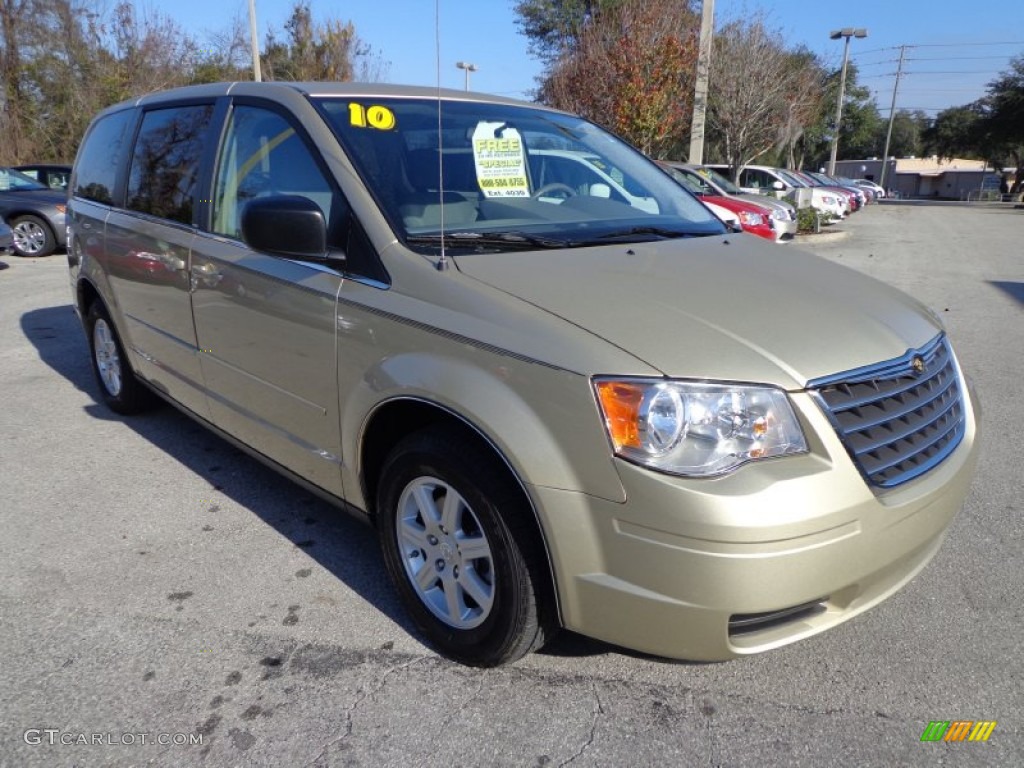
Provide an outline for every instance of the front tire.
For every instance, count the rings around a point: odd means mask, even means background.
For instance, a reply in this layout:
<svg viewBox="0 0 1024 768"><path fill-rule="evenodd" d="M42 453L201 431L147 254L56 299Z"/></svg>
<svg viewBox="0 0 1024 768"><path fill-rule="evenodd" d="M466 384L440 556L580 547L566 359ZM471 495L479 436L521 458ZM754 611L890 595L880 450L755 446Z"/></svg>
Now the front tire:
<svg viewBox="0 0 1024 768"><path fill-rule="evenodd" d="M411 435L397 445L383 465L378 494L377 524L386 567L417 627L443 655L467 665L489 667L511 662L540 647L556 630L543 546L523 494L500 465L464 433L453 429L433 429Z"/></svg>
<svg viewBox="0 0 1024 768"><path fill-rule="evenodd" d="M48 224L39 217L31 215L24 215L13 218L9 223L14 237L14 247L17 255L23 257L47 256L53 253L56 248L56 239Z"/></svg>
<svg viewBox="0 0 1024 768"><path fill-rule="evenodd" d="M122 415L129 415L149 410L158 403L157 397L138 380L131 368L118 335L107 311L100 301L95 301L90 307L86 317L86 328L89 338L93 369L104 401L111 410Z"/></svg>

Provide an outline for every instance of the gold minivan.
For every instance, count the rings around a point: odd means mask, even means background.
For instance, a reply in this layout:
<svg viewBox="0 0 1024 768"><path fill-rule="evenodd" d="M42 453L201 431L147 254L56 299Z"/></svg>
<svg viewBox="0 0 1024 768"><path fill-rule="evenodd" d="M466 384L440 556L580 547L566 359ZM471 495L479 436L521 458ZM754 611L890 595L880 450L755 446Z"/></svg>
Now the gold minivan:
<svg viewBox="0 0 1024 768"><path fill-rule="evenodd" d="M852 270L730 230L644 155L590 122L562 112L501 98L427 88L325 83L225 83L178 89L110 107L95 118L78 153L70 185L68 258L74 301L85 327L102 398L119 414L136 413L161 397L311 490L366 518L378 530L386 567L416 625L441 653L470 665L497 666L537 649L561 627L643 652L693 660L723 660L780 646L841 623L890 596L929 563L967 492L978 450L976 404L939 319L918 301Z"/></svg>

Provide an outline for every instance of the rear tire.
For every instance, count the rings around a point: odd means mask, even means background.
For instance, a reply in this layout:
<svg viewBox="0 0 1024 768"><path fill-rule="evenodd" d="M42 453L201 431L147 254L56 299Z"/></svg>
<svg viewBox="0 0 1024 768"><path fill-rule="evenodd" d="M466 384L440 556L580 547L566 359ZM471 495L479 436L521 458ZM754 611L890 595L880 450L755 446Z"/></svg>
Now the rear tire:
<svg viewBox="0 0 1024 768"><path fill-rule="evenodd" d="M159 399L138 380L131 368L119 337L107 311L99 300L92 303L86 316L86 328L90 343L92 366L104 401L111 410L122 415L129 415L149 410L159 403Z"/></svg>
<svg viewBox="0 0 1024 768"><path fill-rule="evenodd" d="M539 648L558 630L543 545L524 495L494 457L480 450L463 431L434 428L408 436L396 446L383 465L377 503L377 525L386 566L406 608L420 630L443 655L470 666L490 667L512 662Z"/></svg>

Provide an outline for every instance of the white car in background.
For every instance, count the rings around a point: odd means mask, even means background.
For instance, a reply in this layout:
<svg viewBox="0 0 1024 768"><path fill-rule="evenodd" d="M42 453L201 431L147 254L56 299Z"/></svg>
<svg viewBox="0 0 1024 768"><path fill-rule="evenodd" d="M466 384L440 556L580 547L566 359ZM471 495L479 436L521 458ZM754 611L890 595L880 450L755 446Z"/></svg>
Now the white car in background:
<svg viewBox="0 0 1024 768"><path fill-rule="evenodd" d="M852 182L859 186L864 187L872 191L877 199L883 198L886 196L885 189L875 182L865 179L856 179Z"/></svg>
<svg viewBox="0 0 1024 768"><path fill-rule="evenodd" d="M848 195L835 188L830 188L826 186L816 186L809 180L805 180L801 174L790 172L784 169L777 169L778 173L784 178L791 181L795 188L806 188L812 190L811 197L813 207L827 212L831 215L832 219L841 220L851 213L851 203Z"/></svg>
<svg viewBox="0 0 1024 768"><path fill-rule="evenodd" d="M835 193L809 186L781 169L758 165L748 165L741 169L738 176L737 185L744 192L763 195L768 195L791 200L798 205L800 196L797 191L804 188L810 190L810 205L820 210L827 211L834 219L843 219L846 214L846 205ZM708 164L706 165L728 177L731 172L728 165L720 164Z"/></svg>
<svg viewBox="0 0 1024 768"><path fill-rule="evenodd" d="M721 206L714 203L704 200L700 201L707 207L720 219L728 226L737 231L742 229L742 225L737 214Z"/></svg>

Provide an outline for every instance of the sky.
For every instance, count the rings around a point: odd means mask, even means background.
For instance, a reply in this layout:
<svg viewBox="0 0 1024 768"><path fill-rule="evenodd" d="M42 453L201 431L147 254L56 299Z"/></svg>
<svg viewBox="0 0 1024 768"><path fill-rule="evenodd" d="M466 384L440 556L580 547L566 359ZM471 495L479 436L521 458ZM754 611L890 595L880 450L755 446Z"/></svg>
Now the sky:
<svg viewBox="0 0 1024 768"><path fill-rule="evenodd" d="M715 0L716 23L763 13L770 28L778 30L790 46L804 45L837 69L842 63L843 40L829 40L831 30L847 27L867 28L868 38L850 40L850 61L859 64L859 83L870 88L882 115L888 117L901 45L908 45L895 109L922 109L931 117L944 108L968 103L984 95L986 84L1008 68L1010 57L1024 55L1024 28L1019 0L855 0ZM473 63L478 69L470 74L471 90L529 99L542 67L528 52L528 40L518 33L513 0L436 0L392 0L309 0L315 18L330 16L354 23L357 34L389 63L386 76L388 82L463 88L466 72L455 67L458 61ZM227 29L235 17L248 21L248 0L175 0L174 5L144 4L168 16L202 40L205 34ZM256 0L258 27L262 39L270 27L280 32L295 0Z"/></svg>

